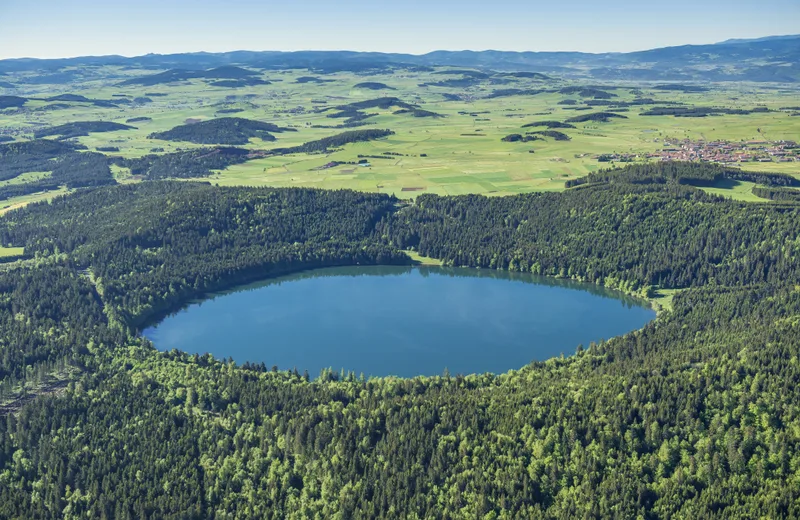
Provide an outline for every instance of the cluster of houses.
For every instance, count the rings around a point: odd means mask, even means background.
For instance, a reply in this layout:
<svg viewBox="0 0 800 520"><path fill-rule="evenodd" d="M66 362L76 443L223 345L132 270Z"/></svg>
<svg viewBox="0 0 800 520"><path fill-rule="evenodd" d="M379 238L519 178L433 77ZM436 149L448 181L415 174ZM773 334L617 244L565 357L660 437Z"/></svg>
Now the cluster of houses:
<svg viewBox="0 0 800 520"><path fill-rule="evenodd" d="M660 151L647 155L651 158L659 158L663 161L693 161L723 163L761 162L785 162L800 161L800 148L794 141L744 141L740 142L718 141L694 141L685 139L680 141L664 141L664 148Z"/></svg>
<svg viewBox="0 0 800 520"><path fill-rule="evenodd" d="M694 141L686 139L678 141L665 140L663 150L647 154L615 153L596 155L592 158L600 162L631 162L642 158L653 159L659 159L663 161L688 161L721 163L725 164L749 162L800 162L800 146L794 141L744 141L740 142L718 141Z"/></svg>

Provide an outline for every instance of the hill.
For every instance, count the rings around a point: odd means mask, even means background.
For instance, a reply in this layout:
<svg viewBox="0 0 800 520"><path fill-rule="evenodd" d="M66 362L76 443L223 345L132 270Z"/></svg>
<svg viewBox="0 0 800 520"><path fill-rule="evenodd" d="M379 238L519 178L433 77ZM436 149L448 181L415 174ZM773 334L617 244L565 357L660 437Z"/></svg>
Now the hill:
<svg viewBox="0 0 800 520"><path fill-rule="evenodd" d="M114 108L118 106L118 104L126 104L131 102L124 99L118 99L113 101L98 99L91 99L81 95L71 94L62 94L60 95L54 96L44 99L45 101L54 103L56 102L83 103L92 104L99 107Z"/></svg>
<svg viewBox="0 0 800 520"><path fill-rule="evenodd" d="M82 151L81 146L59 141L42 139L0 145L0 200L41 192L53 191L63 186L71 189L102 186L116 183L110 170L107 158L102 154ZM44 176L29 182L19 183L12 181L29 172L47 172Z"/></svg>
<svg viewBox="0 0 800 520"><path fill-rule="evenodd" d="M122 85L153 85L196 78L217 79L241 79L258 73L242 67L264 70L308 68L316 73L386 71L398 68L434 66L446 66L534 73L611 80L675 81L723 81L800 82L800 37L786 36L704 45L689 45L626 53L471 51L436 51L422 55L330 51L264 52L240 51L225 53L194 53L163 55L150 55L128 58L118 56L90 57L50 60L17 59L0 61L0 72L46 70L57 71L69 67L113 65L117 66L170 69L158 74L124 81ZM445 84L474 82L476 78L444 79ZM66 71L67 78L39 78L43 81L63 82L72 78Z"/></svg>
<svg viewBox="0 0 800 520"><path fill-rule="evenodd" d="M223 170L229 166L247 161L250 151L246 149L233 147L217 147L215 148L204 148L161 154L151 154L132 159L120 158L114 159L115 164L130 170L131 175L140 177L145 180L196 178L212 175L213 171Z"/></svg>
<svg viewBox="0 0 800 520"><path fill-rule="evenodd" d="M387 85L383 83L377 82L362 82L355 85L354 84L354 88L366 89L371 90L396 90L396 89Z"/></svg>
<svg viewBox="0 0 800 520"><path fill-rule="evenodd" d="M233 79L214 81L209 83L210 86L229 88L239 88L248 86L265 85L271 84L271 82L256 78L246 78L242 79Z"/></svg>
<svg viewBox="0 0 800 520"><path fill-rule="evenodd" d="M25 98L17 96L0 96L0 109L11 108L19 108L25 105L28 100Z"/></svg>
<svg viewBox="0 0 800 520"><path fill-rule="evenodd" d="M180 125L164 132L151 133L147 138L171 141L184 141L199 144L216 144L239 145L248 143L250 138L257 138L263 141L274 141L275 137L270 132L278 133L296 130L289 128L283 128L274 124L233 117L223 117L191 124Z"/></svg>
<svg viewBox="0 0 800 520"><path fill-rule="evenodd" d="M158 74L131 79L122 82L121 85L135 85L150 86L194 79L235 80L246 80L258 75L259 73L234 66L223 66L207 70L194 70L176 69L168 70Z"/></svg>
<svg viewBox="0 0 800 520"><path fill-rule="evenodd" d="M773 41L780 40L790 40L800 38L800 35L783 35L781 36L770 36L757 38L741 39L730 39L717 43L717 45L724 45L746 43L752 43Z"/></svg>
<svg viewBox="0 0 800 520"><path fill-rule="evenodd" d="M62 139L66 139L74 137L86 136L90 133L97 133L136 129L135 127L119 123L104 121L82 121L49 127L34 131L34 137L39 138L51 136L58 136Z"/></svg>

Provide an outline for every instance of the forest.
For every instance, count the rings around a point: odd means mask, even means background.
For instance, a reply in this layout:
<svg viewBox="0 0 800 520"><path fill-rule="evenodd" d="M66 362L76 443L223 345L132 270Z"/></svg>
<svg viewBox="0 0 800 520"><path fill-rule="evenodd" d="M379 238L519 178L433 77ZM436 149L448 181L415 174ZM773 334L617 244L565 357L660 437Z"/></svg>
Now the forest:
<svg viewBox="0 0 800 520"><path fill-rule="evenodd" d="M0 109L13 108L18 108L24 106L28 100L25 98L17 96L8 96L4 95L0 97Z"/></svg>
<svg viewBox="0 0 800 520"><path fill-rule="evenodd" d="M111 161L118 166L130 169L131 174L139 176L146 180L156 180L170 178L197 178L211 176L214 170L222 170L233 164L239 164L247 161L251 152L247 149L234 147L217 147L213 148L203 148L160 154L149 154L139 158L115 158Z"/></svg>
<svg viewBox="0 0 800 520"><path fill-rule="evenodd" d="M549 121L540 121L526 124L522 125L522 128L538 127L543 126L549 129L558 128L571 128L573 129L577 127L569 123L547 120Z"/></svg>
<svg viewBox="0 0 800 520"><path fill-rule="evenodd" d="M570 95L576 94L580 97L598 99L610 99L618 96L617 94L611 93L605 90L593 87L571 86L573 87L566 87L559 90L560 93Z"/></svg>
<svg viewBox="0 0 800 520"><path fill-rule="evenodd" d="M217 80L247 80L259 75L259 73L254 71L235 66L221 66L207 70L196 70L172 69L156 74L129 79L121 83L121 85L133 85L152 86L165 84L197 78Z"/></svg>
<svg viewBox="0 0 800 520"><path fill-rule="evenodd" d="M666 84L653 86L653 88L657 90L668 91L679 91L685 93L699 93L708 92L709 88L707 87L696 85Z"/></svg>
<svg viewBox="0 0 800 520"><path fill-rule="evenodd" d="M652 116L671 115L677 117L705 117L723 114L732 115L747 115L752 113L765 112L769 110L765 107L756 107L750 110L746 109L735 109L720 107L695 107L656 107L641 113L642 116Z"/></svg>
<svg viewBox="0 0 800 520"><path fill-rule="evenodd" d="M800 201L800 192L794 189L777 186L754 186L752 189L752 193L757 196L766 199L778 201L793 201L795 202Z"/></svg>
<svg viewBox="0 0 800 520"><path fill-rule="evenodd" d="M31 141L5 144L0 145L0 181L12 180L27 172L45 172L49 175L35 181L18 184L4 184L0 186L0 200L4 200L17 196L39 192L57 190L61 185L72 189L115 184L106 156L100 153L82 152L80 145L43 139Z"/></svg>
<svg viewBox="0 0 800 520"><path fill-rule="evenodd" d="M342 128L351 128L365 125L364 120L379 115L376 113L369 113L363 111L367 109L376 108L387 110L393 108L398 108L393 114L409 114L415 117L442 117L441 115L431 111L424 110L412 104L407 103L395 97L383 97L379 98L354 102L346 105L342 105L334 107L335 112L327 114L328 118L346 119L340 127Z"/></svg>
<svg viewBox="0 0 800 520"><path fill-rule="evenodd" d="M4 144L0 144L0 181L10 180L26 172L39 171L49 171L52 160L80 149L79 145L51 140L36 140Z"/></svg>
<svg viewBox="0 0 800 520"><path fill-rule="evenodd" d="M548 91L541 89L521 89L511 88L509 89L497 89L487 96L485 97L488 99L493 99L502 97L519 96L530 96L539 94Z"/></svg>
<svg viewBox="0 0 800 520"><path fill-rule="evenodd" d="M351 143L375 140L387 137L395 133L387 129L369 129L367 130L353 130L316 140L307 142L298 146L287 148L281 148L270 150L275 154L310 153L319 153Z"/></svg>
<svg viewBox="0 0 800 520"><path fill-rule="evenodd" d="M627 117L623 115L611 112L595 112L597 113L584 114L570 118L565 121L568 123L576 123L592 121L597 122L608 122L610 119L615 118L627 119Z"/></svg>
<svg viewBox="0 0 800 520"><path fill-rule="evenodd" d="M89 135L89 133L100 132L109 132L134 129L134 127L123 124L105 121L84 121L80 122L76 122L45 128L34 132L34 137L37 139L50 136L58 136L62 140L70 138Z"/></svg>
<svg viewBox="0 0 800 520"><path fill-rule="evenodd" d="M392 113L396 115L408 114L413 117L422 118L441 118L446 116L432 111L416 108L407 109L403 108Z"/></svg>
<svg viewBox="0 0 800 520"><path fill-rule="evenodd" d="M234 117L222 117L190 124L181 125L164 132L151 133L147 138L171 141L183 141L201 144L242 145L248 143L250 138L257 138L263 141L275 141L276 137L271 134L297 130L283 127L274 124Z"/></svg>
<svg viewBox="0 0 800 520"><path fill-rule="evenodd" d="M98 99L91 99L81 95L71 94L61 94L59 95L46 98L45 101L50 102L60 102L83 103L91 104L100 107L115 107L119 104L131 103L131 101L124 99L116 99L113 101Z"/></svg>
<svg viewBox="0 0 800 520"><path fill-rule="evenodd" d="M337 106L336 109L341 111L354 110L363 110L371 108L378 108L386 110L393 107L409 109L415 108L415 106L405 102L396 97L384 97L380 98L354 102L346 105Z"/></svg>
<svg viewBox="0 0 800 520"><path fill-rule="evenodd" d="M378 82L361 82L354 85L354 88L366 89L371 90L397 90L394 88L389 86L384 83Z"/></svg>
<svg viewBox="0 0 800 520"><path fill-rule="evenodd" d="M520 134L510 134L503 137L500 141L507 142L528 142L538 140L542 140L543 138L533 135L526 135L524 136Z"/></svg>
<svg viewBox="0 0 800 520"><path fill-rule="evenodd" d="M327 80L313 76L302 76L295 79L296 83L300 84L315 83L324 83L332 80Z"/></svg>
<svg viewBox="0 0 800 520"><path fill-rule="evenodd" d="M562 132L554 130L542 130L538 131L527 132L527 134L535 136L539 135L552 138L557 141L567 141L571 139L568 135Z"/></svg>
<svg viewBox="0 0 800 520"><path fill-rule="evenodd" d="M708 194L686 182L727 176L750 180L777 192L786 189L785 178L706 165L676 163L640 165L597 173L561 193L536 193L505 197L421 195L411 203L386 195L337 190L216 187L202 183L163 181L90 188L10 212L0 219L0 245L22 247L28 259L0 272L0 402L0 507L2 518L533 518L788 518L800 515L800 266L800 206L790 199L752 205ZM322 266L411 263L408 248L449 265L514 270L587 281L645 296L664 289L679 289L671 308L643 329L614 339L575 347L575 355L537 362L503 374L449 374L433 377L364 379L327 370L318 375L176 351L160 352L137 333L143 325L203 295L249 281Z"/></svg>
<svg viewBox="0 0 800 520"><path fill-rule="evenodd" d="M257 78L249 77L248 78L238 79L231 79L214 81L209 83L210 86L228 88L238 88L250 86L265 85L270 85L271 82Z"/></svg>
<svg viewBox="0 0 800 520"><path fill-rule="evenodd" d="M625 185L632 184L686 184L696 186L712 186L724 179L754 182L760 185L775 187L787 187L800 186L800 182L794 177L787 174L763 172L753 172L715 164L695 165L688 163L673 162L654 165L632 165L622 168L597 171L580 178L567 181L564 186L571 188L583 185L599 183L612 184L620 183Z"/></svg>

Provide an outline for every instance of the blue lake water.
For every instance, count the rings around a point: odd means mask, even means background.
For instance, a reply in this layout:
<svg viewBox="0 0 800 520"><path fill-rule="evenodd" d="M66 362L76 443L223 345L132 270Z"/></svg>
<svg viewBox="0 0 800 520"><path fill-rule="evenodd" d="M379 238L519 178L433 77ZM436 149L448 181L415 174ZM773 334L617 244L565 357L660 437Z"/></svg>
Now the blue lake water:
<svg viewBox="0 0 800 520"><path fill-rule="evenodd" d="M161 350L179 349L193 354L209 352L218 357L260 363L284 369L306 370L315 378L323 368L343 369L368 376L396 376L437 375L448 369L451 374L501 372L522 367L530 362L574 353L577 346L638 330L655 317L654 311L641 301L596 286L517 273L455 268L374 266L321 269L254 284L190 305L143 332Z"/></svg>

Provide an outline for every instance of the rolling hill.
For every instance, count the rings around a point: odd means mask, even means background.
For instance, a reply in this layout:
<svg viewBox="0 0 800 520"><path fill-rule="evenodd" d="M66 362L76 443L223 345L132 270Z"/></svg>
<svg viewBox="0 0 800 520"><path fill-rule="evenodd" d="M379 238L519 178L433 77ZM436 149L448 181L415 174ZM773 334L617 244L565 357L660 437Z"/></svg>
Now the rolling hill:
<svg viewBox="0 0 800 520"><path fill-rule="evenodd" d="M135 57L110 56L39 60L26 58L0 61L0 72L50 72L54 84L62 80L63 74L54 74L67 67L101 67L106 65L163 69L162 73L126 80L125 84L151 85L194 78L215 79L241 79L259 74L241 67L264 70L307 68L319 73L328 73L341 71L364 72L404 67L444 65L482 68L503 71L521 71L559 74L566 77L579 77L612 80L678 81L730 81L795 82L800 80L800 36L776 36L746 40L730 40L716 44L669 47L626 53L474 51L436 51L421 55L342 51L255 52L245 51L218 53L151 54Z"/></svg>

